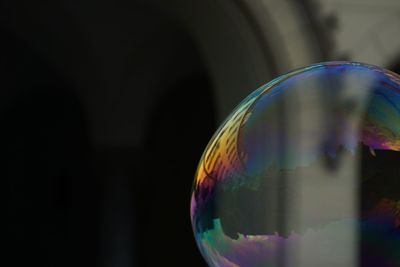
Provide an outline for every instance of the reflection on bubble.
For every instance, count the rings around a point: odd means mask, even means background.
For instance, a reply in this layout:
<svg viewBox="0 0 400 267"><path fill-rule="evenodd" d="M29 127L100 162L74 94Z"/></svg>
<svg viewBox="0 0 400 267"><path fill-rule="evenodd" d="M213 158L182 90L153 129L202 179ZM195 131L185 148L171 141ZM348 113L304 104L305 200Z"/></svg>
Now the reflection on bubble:
<svg viewBox="0 0 400 267"><path fill-rule="evenodd" d="M309 66L281 76L258 89L241 102L220 127L209 143L200 161L194 183L191 202L191 217L196 240L202 254L210 266L324 267L393 267L400 265L400 77L393 73L370 65L348 62L332 62Z"/></svg>

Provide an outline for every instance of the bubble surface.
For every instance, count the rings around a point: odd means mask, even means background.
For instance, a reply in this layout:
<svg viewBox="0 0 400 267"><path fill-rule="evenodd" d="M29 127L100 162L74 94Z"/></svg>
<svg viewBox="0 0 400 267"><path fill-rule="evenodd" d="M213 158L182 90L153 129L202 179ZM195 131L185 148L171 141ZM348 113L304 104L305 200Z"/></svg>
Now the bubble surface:
<svg viewBox="0 0 400 267"><path fill-rule="evenodd" d="M374 66L351 62L327 62L299 69L279 77L255 91L241 102L222 124L210 141L200 161L195 177L191 201L191 218L196 241L203 256L210 266L223 267L251 267L255 266L278 267L311 267L315 266L334 267L391 267L400 266L400 79L397 74Z"/></svg>

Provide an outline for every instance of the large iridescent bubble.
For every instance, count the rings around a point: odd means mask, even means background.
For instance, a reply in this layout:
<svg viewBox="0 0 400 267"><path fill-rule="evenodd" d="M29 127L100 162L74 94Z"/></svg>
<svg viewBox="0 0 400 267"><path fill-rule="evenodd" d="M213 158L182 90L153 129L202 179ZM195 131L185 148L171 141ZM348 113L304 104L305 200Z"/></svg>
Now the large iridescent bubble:
<svg viewBox="0 0 400 267"><path fill-rule="evenodd" d="M243 100L222 124L210 141L200 161L194 182L191 203L191 217L196 241L202 254L210 266L221 267L359 267L400 267L400 78L397 74L371 65L349 62L328 62L314 65L285 74L263 86Z"/></svg>

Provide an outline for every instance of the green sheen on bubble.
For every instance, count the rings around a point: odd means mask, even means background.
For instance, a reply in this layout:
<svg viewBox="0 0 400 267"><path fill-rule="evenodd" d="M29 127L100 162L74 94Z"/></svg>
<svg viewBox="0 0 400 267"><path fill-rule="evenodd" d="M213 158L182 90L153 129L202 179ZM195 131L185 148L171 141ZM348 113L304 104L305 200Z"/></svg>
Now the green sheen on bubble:
<svg viewBox="0 0 400 267"><path fill-rule="evenodd" d="M191 204L191 218L196 242L207 263L213 267L321 267L400 267L400 77L395 73L370 65L351 62L328 62L313 65L282 75L253 92L238 105L222 124L211 139L200 160L193 185Z"/></svg>

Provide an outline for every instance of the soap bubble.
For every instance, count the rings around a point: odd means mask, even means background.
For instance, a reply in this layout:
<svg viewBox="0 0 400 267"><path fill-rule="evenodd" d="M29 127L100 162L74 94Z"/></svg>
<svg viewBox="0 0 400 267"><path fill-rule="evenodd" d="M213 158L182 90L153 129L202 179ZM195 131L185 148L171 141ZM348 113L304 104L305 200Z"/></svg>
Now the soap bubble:
<svg viewBox="0 0 400 267"><path fill-rule="evenodd" d="M196 173L191 200L191 218L196 241L203 256L210 266L223 267L251 267L255 266L278 267L357 267L391 267L400 266L400 78L397 74L374 66L351 62L327 62L306 67L281 76L261 87L242 101L221 125L210 141L201 159Z"/></svg>

